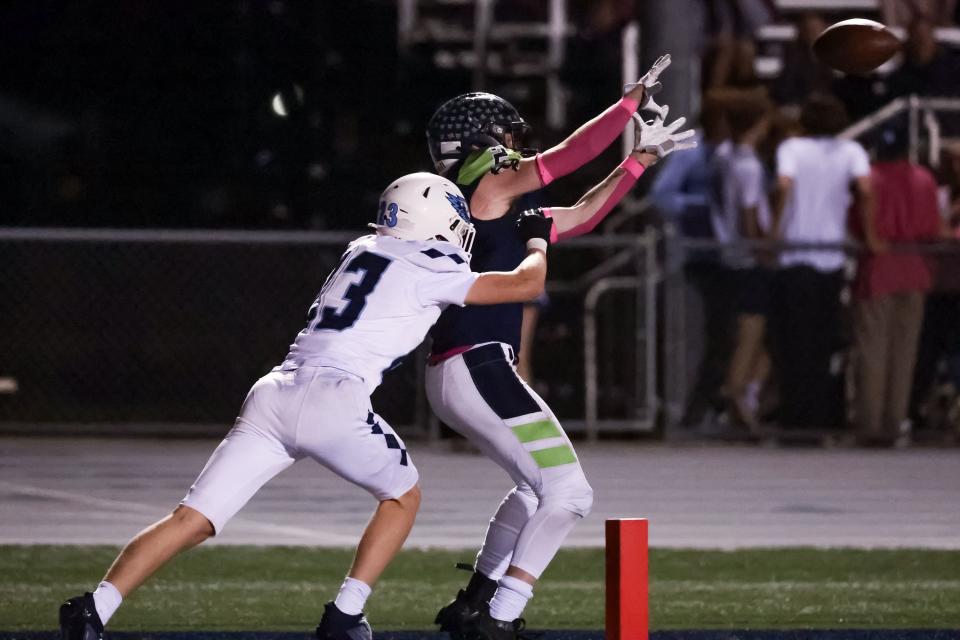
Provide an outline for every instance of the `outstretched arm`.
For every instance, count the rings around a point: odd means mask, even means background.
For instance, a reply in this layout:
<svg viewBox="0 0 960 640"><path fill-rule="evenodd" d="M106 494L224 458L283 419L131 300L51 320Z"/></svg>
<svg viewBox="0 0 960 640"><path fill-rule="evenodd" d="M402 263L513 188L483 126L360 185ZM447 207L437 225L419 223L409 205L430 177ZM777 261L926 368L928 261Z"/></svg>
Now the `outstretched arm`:
<svg viewBox="0 0 960 640"><path fill-rule="evenodd" d="M633 187L646 168L650 166L656 161L656 157L650 154L634 152L629 155L615 170L602 181L591 189L572 207L554 207L543 211L554 220L552 241L560 241L588 233L594 230L597 226Z"/></svg>
<svg viewBox="0 0 960 640"><path fill-rule="evenodd" d="M470 289L464 302L469 305L487 305L529 301L541 294L544 288L547 267L545 251L537 249L528 249L527 256L515 270L508 272L482 272Z"/></svg>
<svg viewBox="0 0 960 640"><path fill-rule="evenodd" d="M621 134L632 116L642 105L658 111L661 109L650 98L660 87L658 79L660 74L670 63L670 56L666 55L658 59L651 69L638 82L627 85L625 93L619 101L580 127L559 144L534 157L521 160L516 172L503 172L497 176L496 182L499 193L507 197L516 197L547 185L557 178L570 174L596 157Z"/></svg>
<svg viewBox="0 0 960 640"><path fill-rule="evenodd" d="M518 231L527 244L527 255L517 268L509 272L489 272L481 273L469 290L465 299L465 304L486 305L530 301L543 293L547 268L546 259L546 251L549 245L552 225L551 221L538 211L525 211L518 220Z"/></svg>
<svg viewBox="0 0 960 640"><path fill-rule="evenodd" d="M645 169L673 151L696 147L696 143L688 139L694 134L691 130L676 132L685 122L685 118L680 118L669 125L664 126L660 117L648 124L635 115L637 121L635 133L635 149L608 177L585 194L575 206L567 208L554 208L546 211L555 221L552 240L563 240L591 232L621 200L634 185ZM664 107L663 114L668 112Z"/></svg>

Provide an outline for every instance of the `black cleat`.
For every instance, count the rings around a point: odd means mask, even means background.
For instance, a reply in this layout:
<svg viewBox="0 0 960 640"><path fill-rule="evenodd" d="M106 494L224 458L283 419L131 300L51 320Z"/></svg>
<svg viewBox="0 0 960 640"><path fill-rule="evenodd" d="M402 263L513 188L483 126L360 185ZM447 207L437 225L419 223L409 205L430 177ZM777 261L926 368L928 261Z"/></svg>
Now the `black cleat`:
<svg viewBox="0 0 960 640"><path fill-rule="evenodd" d="M341 612L332 601L325 604L323 615L315 633L318 640L372 640L372 629L363 613L352 615Z"/></svg>
<svg viewBox="0 0 960 640"><path fill-rule="evenodd" d="M459 590L456 598L441 609L436 616L434 623L440 625L440 630L448 632L454 640L461 640L467 621L479 613L487 611L489 601L493 596L497 587L497 582L475 571L466 589ZM457 564L458 568L464 568L473 569L468 565Z"/></svg>
<svg viewBox="0 0 960 640"><path fill-rule="evenodd" d="M74 597L62 604L59 610L59 620L61 636L61 640L102 640L104 627L96 610L92 593L87 592L82 596Z"/></svg>
<svg viewBox="0 0 960 640"><path fill-rule="evenodd" d="M487 609L470 618L464 626L463 636L464 640L528 640L538 634L529 635L521 633L525 630L525 620L521 618L510 621L502 621L492 618Z"/></svg>

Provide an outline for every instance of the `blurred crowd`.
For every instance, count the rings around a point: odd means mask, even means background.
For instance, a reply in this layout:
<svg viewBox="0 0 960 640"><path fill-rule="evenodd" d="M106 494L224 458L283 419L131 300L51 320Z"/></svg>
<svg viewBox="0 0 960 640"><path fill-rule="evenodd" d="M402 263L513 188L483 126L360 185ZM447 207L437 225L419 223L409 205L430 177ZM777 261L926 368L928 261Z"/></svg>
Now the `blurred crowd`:
<svg viewBox="0 0 960 640"><path fill-rule="evenodd" d="M782 71L771 81L762 81L756 73L757 29L777 18L773 5L762 0L719 0L708 3L711 35L704 58L700 148L670 159L657 175L652 194L661 215L677 227L687 246L685 276L703 300L706 345L685 418L689 425L720 419L751 437L760 437L768 423L790 430L824 431L851 428L857 444L888 448L908 441L910 431L960 431L960 243L960 144L947 144L931 167L912 160L906 117L892 118L860 142L839 136L853 119L869 114L898 96L960 97L960 56L937 42L934 29L956 23L957 2L885 2L882 8L885 22L906 29L903 58L868 77L844 76L822 65L810 48L828 22L812 11L795 16L797 39L782 46ZM942 129L958 128L947 116Z"/></svg>

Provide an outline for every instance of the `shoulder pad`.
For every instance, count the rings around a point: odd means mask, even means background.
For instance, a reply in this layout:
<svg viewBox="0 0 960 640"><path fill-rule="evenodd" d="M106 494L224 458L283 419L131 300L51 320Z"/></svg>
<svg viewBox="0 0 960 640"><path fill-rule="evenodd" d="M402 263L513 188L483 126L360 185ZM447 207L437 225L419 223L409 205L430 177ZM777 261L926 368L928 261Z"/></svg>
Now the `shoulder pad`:
<svg viewBox="0 0 960 640"><path fill-rule="evenodd" d="M412 251L406 255L405 259L416 266L434 272L458 272L470 270L469 257L459 248L447 242L423 242L418 244L418 251Z"/></svg>

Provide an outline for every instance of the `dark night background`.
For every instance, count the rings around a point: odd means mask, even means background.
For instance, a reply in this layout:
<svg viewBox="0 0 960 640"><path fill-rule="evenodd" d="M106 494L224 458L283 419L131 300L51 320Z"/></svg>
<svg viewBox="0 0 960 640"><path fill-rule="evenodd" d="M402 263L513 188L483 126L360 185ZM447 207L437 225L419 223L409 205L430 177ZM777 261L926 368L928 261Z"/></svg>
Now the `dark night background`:
<svg viewBox="0 0 960 640"><path fill-rule="evenodd" d="M153 229L336 229L363 232L384 186L401 174L430 168L424 129L435 108L447 98L473 89L469 69L436 66L429 47L414 46L398 54L396 2L391 0L335 1L121 2L37 2L18 0L0 5L0 226ZM251 380L276 363L300 326L309 303L342 250L342 244L294 246L41 241L13 239L0 249L0 266L5 282L0 300L0 375L15 374L21 390L0 403L0 419L43 421L166 420L223 423L232 416ZM581 88L605 87L571 95L569 123L583 121L614 101L618 95L619 37L609 37L612 57L605 74L573 54L567 73L580 74ZM543 130L545 97L542 79L494 80L488 88L509 98L535 127L541 142L570 132ZM409 366L391 375L377 400L397 422L411 424L416 374ZM619 149L609 150L611 162L602 162L549 197L569 203L618 161ZM497 8L535 18L547 3L519 0ZM575 386L554 394L555 404L576 403ZM271 107L278 93L287 113L283 118ZM464 4L460 23L469 26L473 8ZM575 261L552 272L580 273Z"/></svg>
<svg viewBox="0 0 960 640"><path fill-rule="evenodd" d="M359 211L371 211L382 188L397 175L429 168L423 127L436 107L447 98L472 89L470 70L436 68L429 53L413 47L403 56L398 55L396 2L388 0L331 1L249 0L208 3L182 2L36 2L18 0L0 5L3 45L0 49L0 225L31 226L357 229ZM572 44L565 74L576 77L580 90L570 97L570 118L588 118L615 100L619 74L619 36L588 45L604 64L599 68ZM558 140L563 132L544 132L542 83L521 81L488 87L513 101L543 138ZM498 18L517 14L529 19L545 12L545 3L522 0L498 5ZM271 101L279 92L289 114L280 118L271 108ZM464 6L460 22L470 24L473 8ZM586 180L563 197L576 199Z"/></svg>
<svg viewBox="0 0 960 640"><path fill-rule="evenodd" d="M440 97L458 86L412 83L398 75L395 7L393 2L133 2L66 3L9 2L0 7L4 43L0 53L0 224L26 226L351 228L359 206L375 201L389 175L428 167L422 127ZM276 93L282 94L289 116L279 118L270 107Z"/></svg>

